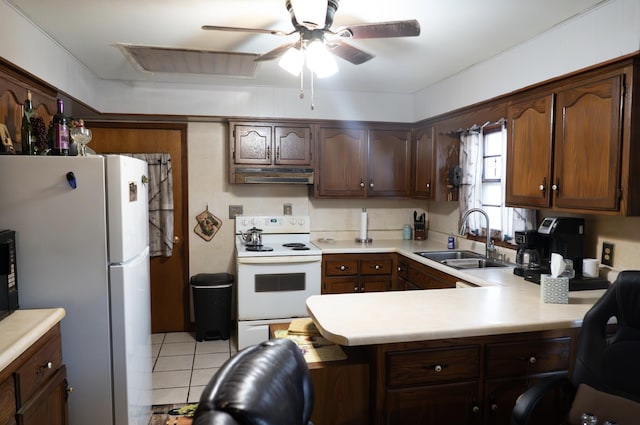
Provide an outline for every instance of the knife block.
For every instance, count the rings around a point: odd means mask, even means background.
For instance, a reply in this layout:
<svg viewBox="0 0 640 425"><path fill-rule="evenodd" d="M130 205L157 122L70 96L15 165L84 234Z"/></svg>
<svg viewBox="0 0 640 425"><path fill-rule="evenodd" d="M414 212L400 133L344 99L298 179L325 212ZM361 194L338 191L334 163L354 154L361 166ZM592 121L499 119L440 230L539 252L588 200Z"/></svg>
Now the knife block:
<svg viewBox="0 0 640 425"><path fill-rule="evenodd" d="M414 240L425 240L426 238L426 229L425 222L423 221L414 221Z"/></svg>

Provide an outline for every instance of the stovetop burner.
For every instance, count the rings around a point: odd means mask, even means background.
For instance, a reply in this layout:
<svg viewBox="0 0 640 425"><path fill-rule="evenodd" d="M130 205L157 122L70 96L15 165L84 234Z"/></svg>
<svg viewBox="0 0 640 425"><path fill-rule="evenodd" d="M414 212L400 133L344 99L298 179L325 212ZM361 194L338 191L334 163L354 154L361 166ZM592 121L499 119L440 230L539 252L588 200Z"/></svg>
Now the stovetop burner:
<svg viewBox="0 0 640 425"><path fill-rule="evenodd" d="M271 247L266 246L262 245L248 245L245 247L246 251L257 252L264 252L273 251L273 248Z"/></svg>
<svg viewBox="0 0 640 425"><path fill-rule="evenodd" d="M290 248L295 251L299 251L310 250L310 248L303 243L286 243L282 245L283 247Z"/></svg>

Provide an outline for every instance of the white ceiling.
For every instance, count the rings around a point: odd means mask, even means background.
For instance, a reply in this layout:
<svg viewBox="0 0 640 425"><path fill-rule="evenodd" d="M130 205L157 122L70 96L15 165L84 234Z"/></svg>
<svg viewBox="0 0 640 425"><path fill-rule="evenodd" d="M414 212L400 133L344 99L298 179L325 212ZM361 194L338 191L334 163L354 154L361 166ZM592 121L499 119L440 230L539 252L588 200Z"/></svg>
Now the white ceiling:
<svg viewBox="0 0 640 425"><path fill-rule="evenodd" d="M262 34L215 32L201 30L201 25L236 26L284 30L288 32L293 28L283 0L7 0L99 77L103 79L163 82L188 82L211 85L298 87L301 81L278 68L277 61L259 63L254 79L177 74L150 74L138 71L130 64L116 44L120 43L232 52L263 53L296 38ZM371 22L418 19L422 30L420 36L411 38L354 40L350 43L375 55L371 61L357 66L338 58L339 72L335 76L316 82L316 87L358 91L412 93L523 42L604 1L597 0L341 0L332 27Z"/></svg>

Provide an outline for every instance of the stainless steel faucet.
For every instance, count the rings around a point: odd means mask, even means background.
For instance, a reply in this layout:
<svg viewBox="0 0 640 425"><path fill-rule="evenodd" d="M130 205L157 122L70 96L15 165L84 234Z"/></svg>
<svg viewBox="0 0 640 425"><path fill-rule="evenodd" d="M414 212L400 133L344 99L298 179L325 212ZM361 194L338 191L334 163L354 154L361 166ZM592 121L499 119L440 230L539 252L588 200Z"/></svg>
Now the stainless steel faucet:
<svg viewBox="0 0 640 425"><path fill-rule="evenodd" d="M466 232L466 226L469 215L474 212L478 212L482 214L485 218L486 222L486 241L485 258L491 258L496 249L491 239L490 232L489 216L485 211L479 208L471 208L464 213L461 218L459 224L459 234L464 235Z"/></svg>

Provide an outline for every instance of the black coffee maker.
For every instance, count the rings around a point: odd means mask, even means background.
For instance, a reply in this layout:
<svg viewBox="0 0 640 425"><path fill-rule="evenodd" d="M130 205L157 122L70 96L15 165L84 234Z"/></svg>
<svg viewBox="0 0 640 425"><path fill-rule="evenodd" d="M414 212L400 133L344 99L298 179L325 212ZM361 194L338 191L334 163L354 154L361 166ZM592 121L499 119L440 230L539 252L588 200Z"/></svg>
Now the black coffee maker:
<svg viewBox="0 0 640 425"><path fill-rule="evenodd" d="M537 231L526 231L528 237L523 246L536 247L541 254L539 267L530 267L522 268L522 275L525 280L540 284L541 274L550 274L550 262L552 253L560 254L566 260L572 260L575 277L569 280L569 290L605 289L610 285L607 279L583 277L582 266L584 243L585 223L583 218L563 217L547 217L542 220ZM513 273L518 274L515 269Z"/></svg>

